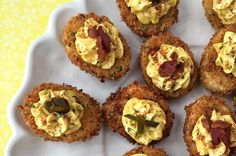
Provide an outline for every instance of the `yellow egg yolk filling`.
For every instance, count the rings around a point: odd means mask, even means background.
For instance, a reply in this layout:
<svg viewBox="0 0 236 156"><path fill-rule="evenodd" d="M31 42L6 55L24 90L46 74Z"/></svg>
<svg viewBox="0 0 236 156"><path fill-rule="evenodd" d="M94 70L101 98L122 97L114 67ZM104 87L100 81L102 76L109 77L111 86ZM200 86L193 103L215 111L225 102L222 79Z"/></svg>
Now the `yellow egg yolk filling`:
<svg viewBox="0 0 236 156"><path fill-rule="evenodd" d="M58 90L45 89L47 90L43 90L38 93L39 97L39 101L33 104L32 103L31 112L34 118L35 123L37 126L37 128L43 130L51 136L55 137L59 137L65 134L65 135L70 134L76 131L81 128L81 122L80 120L83 116L83 111L84 109L82 105L76 102L76 95L73 91L69 90L64 90L56 91ZM64 114L59 113L55 112L48 112L48 111L45 107L45 102L53 98L57 98L59 97L64 99L68 102L69 106L69 110Z"/></svg>
<svg viewBox="0 0 236 156"><path fill-rule="evenodd" d="M227 25L231 24L236 23L236 1L234 0L213 0L213 10L215 11L222 22L223 24Z"/></svg>
<svg viewBox="0 0 236 156"><path fill-rule="evenodd" d="M172 89L175 91L181 88L186 88L190 82L191 75L193 72L193 63L191 58L188 54L183 48L170 45L166 44L162 44L159 50L153 54L154 53L149 54L148 61L148 63L146 67L146 71L147 75L151 78L155 86L164 91L168 91L168 90ZM184 65L184 70L180 73L178 73L178 77L174 78L174 80L172 76L163 77L161 76L160 75L159 69L164 62L173 60L170 56L174 53L178 54L177 62L180 63Z"/></svg>
<svg viewBox="0 0 236 156"><path fill-rule="evenodd" d="M192 139L195 141L197 150L201 156L209 155L210 156L226 156L228 155L230 151L222 141L215 147L212 142L212 137L210 133L203 125L202 122L202 120L206 118L205 115L202 115L197 121L192 132ZM234 121L230 115L221 115L221 113L217 112L214 110L213 109L212 114L210 120L213 121L215 121L220 120L231 124L232 125L231 129L230 142L230 147L235 147L236 145L236 125Z"/></svg>
<svg viewBox="0 0 236 156"><path fill-rule="evenodd" d="M235 65L236 57L236 34L232 32L228 31L226 32L225 33L224 38L222 43L217 43L213 45L213 46L218 54L217 58L215 62L216 66L218 66L222 67L224 72L228 74L232 73L235 78L236 76L236 63Z"/></svg>
<svg viewBox="0 0 236 156"><path fill-rule="evenodd" d="M160 18L167 14L170 8L176 6L177 2L177 0L167 0L158 2L158 4L153 4L156 3L150 0L125 0L127 6L131 8L131 13L135 14L140 22L143 24L147 24L152 23L150 24L155 24L159 22Z"/></svg>
<svg viewBox="0 0 236 156"><path fill-rule="evenodd" d="M119 30L109 22L105 22L99 23L93 18L89 18L84 22L84 26L80 28L79 29L76 34L76 39L75 43L77 51L81 58L87 63L98 66L103 69L109 69L115 64L115 60L117 59L121 59L123 56L124 51L123 44L119 36ZM104 60L99 59L98 51L98 47L96 43L97 42L96 38L93 38L89 36L89 28L90 30L94 26L98 28L98 27L102 27L102 30L109 36L110 44L110 50L106 55Z"/></svg>
<svg viewBox="0 0 236 156"><path fill-rule="evenodd" d="M136 98L131 98L133 99L128 100L124 108L122 116L122 123L127 134L128 134L137 142L144 145L147 145L154 140L160 140L163 136L163 131L165 128L166 121L166 117L165 113L159 105L159 104L153 101L149 100L140 99Z"/></svg>

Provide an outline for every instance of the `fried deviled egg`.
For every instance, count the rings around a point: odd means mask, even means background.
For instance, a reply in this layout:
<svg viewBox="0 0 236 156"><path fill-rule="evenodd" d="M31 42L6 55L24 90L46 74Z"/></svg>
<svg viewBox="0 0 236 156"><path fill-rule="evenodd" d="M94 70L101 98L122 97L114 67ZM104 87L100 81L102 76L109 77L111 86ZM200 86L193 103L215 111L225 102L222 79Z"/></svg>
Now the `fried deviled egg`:
<svg viewBox="0 0 236 156"><path fill-rule="evenodd" d="M141 50L139 59L142 71L142 75L148 86L158 93L167 98L176 98L182 96L186 94L193 88L196 83L198 75L196 64L192 53L186 44L178 38L168 33L164 34L160 34L157 36L153 36L143 43Z"/></svg>
<svg viewBox="0 0 236 156"><path fill-rule="evenodd" d="M232 25L230 26L222 29L215 33L213 36L205 49L205 51L202 56L200 67L200 79L204 86L206 88L212 92L214 93L223 94L221 95L229 94L236 90L236 35L236 25Z"/></svg>
<svg viewBox="0 0 236 156"><path fill-rule="evenodd" d="M64 28L62 39L64 46L65 51L71 62L77 66L82 70L92 75L98 77L102 81L109 79L115 80L121 78L129 70L129 66L131 58L131 53L126 41L119 31L114 25L107 17L103 16L98 16L92 13L88 14L79 14L71 19L68 23Z"/></svg>
<svg viewBox="0 0 236 156"><path fill-rule="evenodd" d="M44 83L34 88L27 96L24 100L23 104L18 105L21 115L25 123L32 132L37 135L47 140L55 141L74 142L74 141L90 139L93 136L98 135L100 128L100 108L98 103L92 98L88 95L77 89L69 85L64 84L62 85L51 83Z"/></svg>
<svg viewBox="0 0 236 156"><path fill-rule="evenodd" d="M116 0L117 4L119 8L121 17L122 19L132 31L141 36L149 36L156 35L161 32L168 31L171 27L172 25L178 21L178 5L179 1L177 0Z"/></svg>
<svg viewBox="0 0 236 156"><path fill-rule="evenodd" d="M236 122L234 114L224 100L218 97L210 96L203 96L198 99L193 103L185 107L186 117L184 127L184 139L186 143L188 151L191 156L236 156Z"/></svg>
<svg viewBox="0 0 236 156"><path fill-rule="evenodd" d="M234 24L236 23L236 1L234 0L203 0L203 6L205 10L205 14L208 20L214 28L218 29L229 26L229 25Z"/></svg>
<svg viewBox="0 0 236 156"><path fill-rule="evenodd" d="M135 148L125 153L123 156L167 156L166 152L163 149L157 148L153 146L141 146L136 148Z"/></svg>
<svg viewBox="0 0 236 156"><path fill-rule="evenodd" d="M148 145L152 142L156 142L161 140L169 135L173 124L174 115L171 111L167 102L165 101L146 86L137 82L134 82L127 87L119 90L115 93L111 94L103 105L102 109L104 121L106 126L112 130L113 132L117 132L128 140L132 143L136 143L144 145Z"/></svg>

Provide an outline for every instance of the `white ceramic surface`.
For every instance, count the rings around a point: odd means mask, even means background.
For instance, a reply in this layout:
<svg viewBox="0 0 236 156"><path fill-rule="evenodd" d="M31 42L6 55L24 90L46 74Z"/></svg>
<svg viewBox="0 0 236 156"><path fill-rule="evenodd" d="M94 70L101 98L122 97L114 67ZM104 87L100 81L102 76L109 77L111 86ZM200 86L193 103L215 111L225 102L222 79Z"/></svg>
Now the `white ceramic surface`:
<svg viewBox="0 0 236 156"><path fill-rule="evenodd" d="M26 73L23 85L9 105L7 112L10 123L13 131L13 135L9 143L5 152L5 156L64 156L68 155L73 156L120 156L127 151L136 146L129 143L122 136L112 133L109 129L102 128L99 136L94 137L90 140L85 142L78 142L70 144L59 142L44 142L43 139L32 134L23 123L16 106L21 103L25 95L36 85L43 82L67 83L82 89L100 102L104 102L110 92L115 92L118 88L126 85L135 80L143 82L137 59L137 56L143 39L131 32L121 20L118 9L115 4L115 0L78 0L78 1L63 5L57 8L52 14L49 20L48 29L44 35L32 43L27 58ZM105 15L109 17L120 30L126 39L132 51L132 63L129 71L123 78L118 81L109 81L102 83L95 78L84 72L70 63L64 52L61 42L61 34L63 27L71 17L79 13L88 13L93 12L99 15ZM208 42L214 31L204 16L204 12L200 0L181 0L179 8L180 11L179 22L173 27L172 32L188 43L195 56L198 64L204 47ZM182 132L184 120L184 106L192 102L199 96L209 93L199 85L185 97L169 101L172 110L175 114L175 121L170 136L156 145L164 148L170 156L183 156L187 155L186 147L183 141L183 134Z"/></svg>

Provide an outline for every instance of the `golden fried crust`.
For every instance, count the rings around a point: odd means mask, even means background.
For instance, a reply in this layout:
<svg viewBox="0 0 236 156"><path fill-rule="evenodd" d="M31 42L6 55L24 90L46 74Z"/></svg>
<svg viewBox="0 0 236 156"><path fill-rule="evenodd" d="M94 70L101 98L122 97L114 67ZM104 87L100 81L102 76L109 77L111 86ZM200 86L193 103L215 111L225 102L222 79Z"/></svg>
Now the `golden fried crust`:
<svg viewBox="0 0 236 156"><path fill-rule="evenodd" d="M93 136L98 135L100 129L101 115L100 110L99 103L92 98L87 94L83 93L82 90L78 90L74 87L65 84L61 85L52 83L44 83L34 88L27 96L24 100L24 104L18 105L18 107L21 113L21 115L25 123L32 132L37 135L45 139L46 140L57 141L72 142L80 140L90 139ZM34 118L31 113L31 106L35 103L39 101L39 97L38 95L39 91L44 90L44 89L61 90L70 90L75 92L77 96L80 103L83 104L84 108L84 114L81 120L82 127L78 130L68 135L63 135L59 137L53 137L48 134L43 130L38 129L36 124L35 123Z"/></svg>
<svg viewBox="0 0 236 156"><path fill-rule="evenodd" d="M208 20L211 24L213 28L218 29L225 27L225 26L222 22L220 18L219 18L217 14L213 9L213 0L203 0L202 3L203 6L205 11L205 16L206 16Z"/></svg>
<svg viewBox="0 0 236 156"><path fill-rule="evenodd" d="M233 25L226 28L224 28L215 33L213 36L205 49L205 52L203 53L200 65L200 79L205 88L209 89L211 92L221 94L229 94L236 90L236 78L231 74L226 74L221 67L215 65L215 61L217 57L217 53L212 45L223 41L223 38L226 31L231 31L236 32L236 25Z"/></svg>
<svg viewBox="0 0 236 156"><path fill-rule="evenodd" d="M136 148L135 148L125 153L123 156L132 156L134 154L146 154L148 156L167 156L166 152L162 149L156 148L153 146L141 146Z"/></svg>
<svg viewBox="0 0 236 156"><path fill-rule="evenodd" d="M178 21L178 5L179 1L178 1L176 6L171 8L170 9L167 14L163 16L157 24L142 24L137 18L135 14L132 14L130 9L127 5L125 1L126 0L116 0L116 2L119 8L121 17L122 19L132 31L139 35L144 37L147 36L157 35L160 32L169 31L172 25Z"/></svg>
<svg viewBox="0 0 236 156"><path fill-rule="evenodd" d="M166 115L166 123L165 128L163 133L163 137L162 139L168 136L169 136L173 123L174 118L174 114L171 111L167 102L162 99L163 98L157 95L151 90L146 86L140 83L135 81L127 87L119 90L115 93L113 93L109 96L104 104L103 103L102 109L102 113L105 124L114 132L117 132L124 137L130 142L134 144L136 141L126 133L121 120L123 111L125 105L128 100L135 97L139 99L145 99L154 101L158 103L165 113Z"/></svg>
<svg viewBox="0 0 236 156"><path fill-rule="evenodd" d="M185 106L186 116L184 126L184 130L183 128L184 134L184 139L187 146L187 150L188 150L190 155L193 156L200 156L196 148L195 142L192 139L192 132L195 125L199 117L205 113L205 111L210 110L212 110L211 111L215 109L216 111L221 113L223 115L230 115L235 119L232 112L229 107L223 99L215 96L203 96L201 97L191 104L187 106Z"/></svg>
<svg viewBox="0 0 236 156"><path fill-rule="evenodd" d="M160 34L157 36L152 36L151 38L144 42L141 48L141 51L139 55L139 59L141 67L142 73L142 75L148 86L152 88L157 94L159 93L163 96L167 98L176 98L185 95L190 91L191 91L193 87L197 84L197 80L198 76L197 66L194 60L194 57L187 44L177 37L172 36L170 33L166 33L164 34ZM191 75L191 79L189 84L187 88L184 88L186 89L181 88L175 91L172 90L174 89L170 89L169 91L164 91L160 89L154 84L153 83L151 78L147 75L146 71L146 67L149 61L148 62L148 57L150 53L151 53L153 49L157 49L161 47L162 44L165 44L163 43L168 44L178 47L182 47L188 54L191 58L193 62L194 67L193 68L193 74Z"/></svg>
<svg viewBox="0 0 236 156"><path fill-rule="evenodd" d="M102 69L99 67L95 65L89 64L87 63L81 58L76 49L75 42L76 38L75 35L78 29L83 26L85 21L89 18L93 18L100 23L105 21L108 22L112 23L107 17L103 16L98 16L92 13L88 14L79 14L76 16L71 18L71 19L68 23L64 28L63 32L62 39L64 46L65 51L67 54L72 63L79 67L80 67L80 69L92 75L97 77L102 81L109 79L118 79L125 75L125 73L129 70L129 66L131 58L131 54L130 49L127 43L124 38L120 33L119 36L123 44L124 50L124 54L122 58L120 59L116 59L115 64L109 69Z"/></svg>

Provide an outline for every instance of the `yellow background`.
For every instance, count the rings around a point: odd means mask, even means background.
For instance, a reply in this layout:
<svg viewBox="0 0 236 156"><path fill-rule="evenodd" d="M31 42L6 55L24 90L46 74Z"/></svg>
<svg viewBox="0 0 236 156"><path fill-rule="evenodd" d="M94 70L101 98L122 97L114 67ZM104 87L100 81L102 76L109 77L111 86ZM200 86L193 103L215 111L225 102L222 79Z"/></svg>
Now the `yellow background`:
<svg viewBox="0 0 236 156"><path fill-rule="evenodd" d="M23 80L25 67L26 55L29 47L32 41L43 34L46 30L49 16L54 9L61 4L70 1L68 0L5 0L0 0L0 156L3 156L6 145L12 133L10 128L6 114L7 105L14 95L19 88Z"/></svg>

